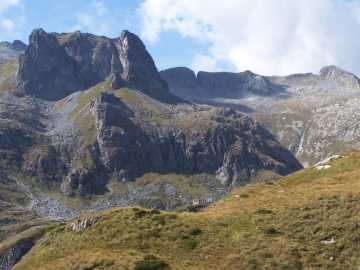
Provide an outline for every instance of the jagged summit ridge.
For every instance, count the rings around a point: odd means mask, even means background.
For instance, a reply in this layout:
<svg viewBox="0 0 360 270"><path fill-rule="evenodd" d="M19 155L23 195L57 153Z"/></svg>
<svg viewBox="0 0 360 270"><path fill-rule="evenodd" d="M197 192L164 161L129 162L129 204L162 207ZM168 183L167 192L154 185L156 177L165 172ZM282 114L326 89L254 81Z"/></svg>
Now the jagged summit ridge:
<svg viewBox="0 0 360 270"><path fill-rule="evenodd" d="M305 166L317 162L327 156L335 154L342 149L359 148L359 134L357 126L359 121L358 98L360 87L360 81L356 76L335 66L325 66L317 74L309 73L292 74L287 76L261 76L268 84L256 84L267 93L267 85L276 90L267 95L259 95L253 91L243 91L244 84L237 82L232 89L227 73L214 73L210 76L206 88L199 84L195 75L190 69L182 68L174 68L160 72L162 77L168 82L171 92L176 94L183 98L196 103L217 106L226 106L250 114L276 136L278 140L303 162ZM217 91L213 88L214 84L220 87ZM233 73L231 77L236 77L238 73ZM222 80L227 82L221 85ZM236 88L240 90L229 91Z"/></svg>
<svg viewBox="0 0 360 270"><path fill-rule="evenodd" d="M21 54L26 50L27 46L26 44L19 40L15 40L11 43L6 41L2 42L0 42L0 59L6 60L13 59L17 59L19 56Z"/></svg>
<svg viewBox="0 0 360 270"><path fill-rule="evenodd" d="M156 66L142 41L135 35L127 31L123 31L119 38L112 39L79 32L68 33L64 34L48 33L40 28L32 31L29 40L29 45L24 54L20 56L17 80L18 95L28 95L47 100L58 100L74 92L90 88L108 77L112 80L112 88L119 88L126 85L147 93L168 92L168 84L160 78Z"/></svg>
<svg viewBox="0 0 360 270"><path fill-rule="evenodd" d="M15 40L11 43L6 41L0 42L0 48L8 48L17 51L21 51L21 52L26 50L27 47L28 46L21 41L19 40Z"/></svg>
<svg viewBox="0 0 360 270"><path fill-rule="evenodd" d="M266 77L253 73L249 70L237 73L225 72L211 72L199 71L196 76L193 70L184 67L178 67L172 68L160 72L161 77L171 84L174 84L180 87L202 88L221 93L226 93L239 91L242 92L249 92L258 95L264 95L266 96L275 93L279 91Z"/></svg>
<svg viewBox="0 0 360 270"><path fill-rule="evenodd" d="M340 68L334 65L330 65L332 66L327 66L322 68L319 73L320 73L321 76L325 78L330 78L347 77L351 77L356 78L356 76L355 75L343 70Z"/></svg>

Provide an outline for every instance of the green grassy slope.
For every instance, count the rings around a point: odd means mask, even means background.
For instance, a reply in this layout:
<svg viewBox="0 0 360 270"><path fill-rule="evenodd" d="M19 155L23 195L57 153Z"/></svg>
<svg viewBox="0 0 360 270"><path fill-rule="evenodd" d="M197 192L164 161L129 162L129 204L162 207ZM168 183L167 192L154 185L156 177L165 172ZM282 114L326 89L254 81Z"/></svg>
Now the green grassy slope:
<svg viewBox="0 0 360 270"><path fill-rule="evenodd" d="M97 218L97 222L88 228L72 231L69 224L57 228L44 236L30 252L14 269L355 269L360 266L359 252L360 228L360 196L358 191L360 184L360 151L348 151L341 153L349 157L331 161L331 168L324 170L308 168L285 177L275 182L249 184L234 191L229 195L198 213L170 213L140 208L117 208L104 213L91 214ZM321 242L333 238L335 242L328 244Z"/></svg>

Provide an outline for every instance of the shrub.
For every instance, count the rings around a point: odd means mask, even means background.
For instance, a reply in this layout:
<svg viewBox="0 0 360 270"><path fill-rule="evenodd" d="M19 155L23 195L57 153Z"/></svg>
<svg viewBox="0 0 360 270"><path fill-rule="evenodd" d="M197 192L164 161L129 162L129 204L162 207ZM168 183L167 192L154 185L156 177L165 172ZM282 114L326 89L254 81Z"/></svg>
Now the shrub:
<svg viewBox="0 0 360 270"><path fill-rule="evenodd" d="M256 259L250 259L248 262L248 264L251 270L252 269L258 269L258 263Z"/></svg>
<svg viewBox="0 0 360 270"><path fill-rule="evenodd" d="M272 213L272 211L267 209L260 209L256 211L256 214L268 214Z"/></svg>
<svg viewBox="0 0 360 270"><path fill-rule="evenodd" d="M300 260L296 260L295 259L294 264L295 269L303 269L302 262Z"/></svg>
<svg viewBox="0 0 360 270"><path fill-rule="evenodd" d="M194 227L189 230L189 235L197 235L201 233L201 229L197 227Z"/></svg>
<svg viewBox="0 0 360 270"><path fill-rule="evenodd" d="M241 198L249 198L249 195L245 193L243 193L238 196Z"/></svg>
<svg viewBox="0 0 360 270"><path fill-rule="evenodd" d="M195 248L197 244L197 242L193 240L189 239L185 239L183 242L183 244L185 248L186 249L191 250L195 249Z"/></svg>
<svg viewBox="0 0 360 270"><path fill-rule="evenodd" d="M274 257L273 254L269 253L264 253L263 256L263 258L273 258Z"/></svg>
<svg viewBox="0 0 360 270"><path fill-rule="evenodd" d="M264 233L268 235L274 235L279 233L274 227L270 227L265 229L264 228Z"/></svg>
<svg viewBox="0 0 360 270"><path fill-rule="evenodd" d="M141 218L145 216L148 212L144 210L139 210L135 212L135 217L137 218Z"/></svg>
<svg viewBox="0 0 360 270"><path fill-rule="evenodd" d="M163 270L170 269L166 263L164 261L160 260L141 260L143 261L139 261L135 262L135 270Z"/></svg>
<svg viewBox="0 0 360 270"><path fill-rule="evenodd" d="M162 216L155 216L151 219L157 222L157 224L162 225L164 225L166 223L164 217Z"/></svg>
<svg viewBox="0 0 360 270"><path fill-rule="evenodd" d="M160 232L160 230L159 229L155 229L153 230L149 230L147 234L149 236L155 237L157 238L161 237Z"/></svg>
<svg viewBox="0 0 360 270"><path fill-rule="evenodd" d="M155 255L150 254L144 256L143 260L135 262L135 270L166 270L170 269L167 263L166 263L162 260L158 259Z"/></svg>
<svg viewBox="0 0 360 270"><path fill-rule="evenodd" d="M158 210L154 209L153 208L150 212L151 215L157 214L161 214L162 213Z"/></svg>
<svg viewBox="0 0 360 270"><path fill-rule="evenodd" d="M167 217L169 219L177 219L177 215L175 214L168 214Z"/></svg>
<svg viewBox="0 0 360 270"><path fill-rule="evenodd" d="M58 228L58 223L53 223L44 227L44 232L47 233L56 228L57 226Z"/></svg>
<svg viewBox="0 0 360 270"><path fill-rule="evenodd" d="M148 255L144 255L143 260L157 260L157 257L155 255L151 254L146 254Z"/></svg>

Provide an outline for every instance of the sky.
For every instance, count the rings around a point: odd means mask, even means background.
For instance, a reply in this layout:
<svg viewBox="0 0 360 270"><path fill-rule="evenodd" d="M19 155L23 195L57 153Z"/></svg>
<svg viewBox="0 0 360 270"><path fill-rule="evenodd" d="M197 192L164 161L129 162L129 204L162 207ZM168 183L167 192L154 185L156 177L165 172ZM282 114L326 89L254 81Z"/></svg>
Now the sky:
<svg viewBox="0 0 360 270"><path fill-rule="evenodd" d="M76 30L114 38L119 36L125 28L141 38L159 70L180 66L188 67L196 71L216 71L241 72L247 70L263 75L285 75L311 72L317 74L323 66L335 65L360 77L360 0L194 0L33 0L0 0L0 41L12 41L18 38L27 44L32 29L41 28L48 32L71 32Z"/></svg>

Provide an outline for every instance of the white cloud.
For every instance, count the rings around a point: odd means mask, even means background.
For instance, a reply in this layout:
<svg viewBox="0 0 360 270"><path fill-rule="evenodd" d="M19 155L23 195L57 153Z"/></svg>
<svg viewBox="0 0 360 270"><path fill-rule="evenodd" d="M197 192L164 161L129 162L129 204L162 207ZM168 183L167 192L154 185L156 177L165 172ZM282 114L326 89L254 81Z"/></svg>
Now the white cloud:
<svg viewBox="0 0 360 270"><path fill-rule="evenodd" d="M19 1L17 0L1 0L0 3L0 14L4 11L5 11L9 6L14 5L12 6L17 5L19 4Z"/></svg>
<svg viewBox="0 0 360 270"><path fill-rule="evenodd" d="M8 19L3 19L1 22L1 27L5 29L6 31L11 33L13 31L14 27L14 22Z"/></svg>
<svg viewBox="0 0 360 270"><path fill-rule="evenodd" d="M93 19L89 14L83 13L79 13L77 16L78 20L81 25L86 26L88 27L92 25L94 20Z"/></svg>
<svg viewBox="0 0 360 270"><path fill-rule="evenodd" d="M0 17L0 29L9 36L14 37L18 36L17 35L14 30L15 26L15 25L14 21L6 18L2 18ZM0 3L0 16L1 16L4 11L11 6L15 6L19 5L19 1L17 0L1 0Z"/></svg>
<svg viewBox="0 0 360 270"><path fill-rule="evenodd" d="M92 6L97 9L97 11L98 15L102 15L106 10L104 3L101 1L95 1L93 2L92 2L91 6Z"/></svg>
<svg viewBox="0 0 360 270"><path fill-rule="evenodd" d="M152 42L156 42L159 38L161 33L171 30L177 31L185 37L191 37L199 41L205 41L211 44L208 52L201 52L194 56L193 67L206 67L204 60L208 61L210 67L215 70L223 63L231 64L238 71L250 70L263 75L281 75L302 72L312 72L317 73L323 66L335 64L344 69L354 73L360 76L360 55L357 51L360 47L360 1L347 2L346 0L265 0L196 0L145 0L138 10L142 20L142 37Z"/></svg>
<svg viewBox="0 0 360 270"><path fill-rule="evenodd" d="M108 23L102 21L90 14L86 13L78 13L77 16L77 23L70 28L69 31L73 31L78 30L85 32L89 32L93 34L100 35L107 35L109 34L111 29Z"/></svg>
<svg viewBox="0 0 360 270"><path fill-rule="evenodd" d="M194 59L192 63L190 68L195 71L196 74L199 71L217 71L216 68L216 60L210 57L204 55L198 54L196 54Z"/></svg>
<svg viewBox="0 0 360 270"><path fill-rule="evenodd" d="M85 32L89 32L93 34L100 35L109 35L111 32L111 28L109 25L107 18L104 17L104 13L106 10L104 3L101 1L94 1L85 8L83 12L77 13L77 22L68 30L72 31L79 30Z"/></svg>

